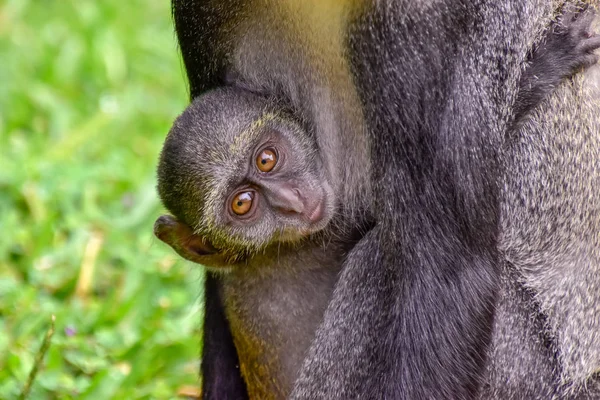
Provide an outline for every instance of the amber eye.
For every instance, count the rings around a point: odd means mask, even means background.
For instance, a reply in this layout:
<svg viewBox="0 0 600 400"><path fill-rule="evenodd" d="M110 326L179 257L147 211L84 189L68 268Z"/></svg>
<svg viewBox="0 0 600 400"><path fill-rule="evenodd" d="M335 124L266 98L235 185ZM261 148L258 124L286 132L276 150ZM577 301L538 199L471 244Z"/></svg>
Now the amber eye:
<svg viewBox="0 0 600 400"><path fill-rule="evenodd" d="M272 149L266 148L261 151L256 160L256 164L259 170L263 172L269 172L274 168L277 163L277 155Z"/></svg>
<svg viewBox="0 0 600 400"><path fill-rule="evenodd" d="M247 192L242 192L236 195L233 200L231 206L234 213L238 215L244 215L248 213L252 207L254 196L254 192L250 191L245 191Z"/></svg>

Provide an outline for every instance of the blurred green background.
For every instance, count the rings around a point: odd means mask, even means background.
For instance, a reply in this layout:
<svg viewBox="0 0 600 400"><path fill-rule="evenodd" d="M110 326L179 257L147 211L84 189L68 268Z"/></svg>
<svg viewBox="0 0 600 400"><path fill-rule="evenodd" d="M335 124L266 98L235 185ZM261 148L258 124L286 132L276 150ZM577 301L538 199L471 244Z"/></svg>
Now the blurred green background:
<svg viewBox="0 0 600 400"><path fill-rule="evenodd" d="M155 167L160 147L172 121L187 103L187 91L172 24L169 0L0 0L0 400L18 397L52 318L56 315L56 332L29 398L36 399L174 399L181 387L198 385L197 368L200 348L201 288L202 273L192 265L178 260L172 251L152 236L152 226L161 209L155 190Z"/></svg>

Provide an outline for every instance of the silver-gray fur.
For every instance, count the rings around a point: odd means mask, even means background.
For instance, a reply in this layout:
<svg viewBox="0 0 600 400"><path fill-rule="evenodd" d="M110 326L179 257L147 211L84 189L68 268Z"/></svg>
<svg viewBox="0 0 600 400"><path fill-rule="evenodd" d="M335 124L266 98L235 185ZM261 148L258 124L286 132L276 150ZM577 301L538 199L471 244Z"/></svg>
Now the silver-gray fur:
<svg viewBox="0 0 600 400"><path fill-rule="evenodd" d="M506 275L496 318L494 337L489 367L491 385L481 398L526 399L600 398L600 255L600 65L595 65L571 82L564 83L527 121L514 142L510 142L506 150L506 174L501 215L502 228L500 242L505 260Z"/></svg>

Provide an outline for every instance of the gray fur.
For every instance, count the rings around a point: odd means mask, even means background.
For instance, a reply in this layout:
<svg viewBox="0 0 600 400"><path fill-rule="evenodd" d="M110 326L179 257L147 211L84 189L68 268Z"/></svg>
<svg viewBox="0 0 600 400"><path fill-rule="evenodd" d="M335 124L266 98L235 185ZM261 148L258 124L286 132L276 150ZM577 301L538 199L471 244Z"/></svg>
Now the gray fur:
<svg viewBox="0 0 600 400"><path fill-rule="evenodd" d="M346 32L348 21L356 6L353 1L319 0L308 6L299 6L295 0L268 0L261 4L247 2L246 6L252 10L253 18L239 18L241 22L231 34L236 38L230 61L233 75L243 80L232 82L288 100L295 115L307 125L307 131L315 140L323 159L327 178L341 201L343 213L360 218L372 208L371 177L371 152L359 97L352 80L351 67L346 52ZM319 12L320 2L325 8Z"/></svg>
<svg viewBox="0 0 600 400"><path fill-rule="evenodd" d="M468 398L472 394L447 376L471 373L462 371L464 353L449 356L430 342L442 342L454 351L460 341L486 332L463 332L443 319L452 313L467 314L470 303L465 304L460 297L444 299L439 295L446 289L430 276L420 277L422 281L405 283L405 274L391 268L375 271L364 266L386 265L381 261L409 251L399 244L394 250L384 246L393 232L415 230L415 242L419 246L431 239L423 237L420 244L417 238L428 233L411 215L401 215L401 218L389 218L391 226L377 226L349 255L324 318L291 399L331 399L374 398L439 399ZM471 189L461 201L465 205L461 212L470 221L472 211L481 212L479 200L487 194L481 188L478 176L467 174L469 163L483 162L480 168L493 169L492 151L460 158L453 153L457 144L467 147L474 121L488 121L480 127L495 140L505 128L517 93L520 69L533 42L540 37L552 13L549 2L539 1L517 2L490 2L479 8L481 29L476 35L461 38L456 64L451 71L433 69L432 73L453 74L452 100L444 111L450 115L436 143L459 168L451 169L452 179ZM414 66L426 68L435 49L450 53L447 34L454 28L445 27L448 2L412 2L404 8L396 9L388 2L376 2L378 15L373 25L393 26L405 35L395 52L379 52L373 65L382 64L381 70L390 72L389 85L409 85L415 72L397 67L402 55ZM486 285L493 286L493 277L481 271L467 270L455 284L459 293L469 293L475 298L484 298ZM389 166L377 189L406 185L406 191L411 192L413 183ZM419 248L415 252L426 261L421 265L410 265L406 269L416 268L424 272L439 266L427 248ZM428 292L417 300L408 296L402 305L396 291L413 294L415 285L422 285ZM437 368L419 369L421 357L433 355L439 358ZM385 215L399 212L395 199L385 199L380 203ZM396 100L394 89L382 88L383 93L391 92L390 99L375 97L374 103L383 108ZM485 260L485 256L463 247L462 253L473 258L456 264L464 265L473 260ZM422 86L430 88L438 82L435 76L419 76ZM425 21L432 31L419 32L415 32L414 20ZM435 310L441 318L434 321L422 313L421 304L430 310ZM398 350L397 343L402 343L406 352L420 355L409 362ZM401 120L409 127L420 123L419 109L415 106L415 114L407 116L419 121ZM494 51L503 51L503 76L493 60L498 55ZM439 207L432 193L424 195L430 202L425 207ZM407 315L398 317L393 312L406 309L415 320L409 320ZM381 40L377 33L364 29L372 42ZM436 330L421 328L420 321L437 324ZM372 87L378 87L380 77L371 75ZM403 137L406 129L396 129L395 137ZM444 238L437 238L439 247L445 246ZM485 237L488 227L474 237ZM404 339L407 332L411 334L411 344ZM452 368L450 359L454 360L457 369ZM382 47L395 45L384 41ZM366 44L361 50L365 53L369 50ZM509 43L510 49L498 48ZM486 222L493 226L493 216ZM441 112L430 104L433 112ZM397 109L390 106L392 116ZM401 105L410 109L412 103ZM390 53L396 58L385 59ZM417 90L401 88L411 93Z"/></svg>
<svg viewBox="0 0 600 400"><path fill-rule="evenodd" d="M600 365L600 65L596 65L573 81L565 83L534 114L522 129L516 142L508 143L502 215L501 246L506 259L506 270L510 279L506 280L496 322L493 350L489 369L495 389L482 398L514 399L533 398L600 398L598 375ZM541 387L526 389L537 381Z"/></svg>
<svg viewBox="0 0 600 400"><path fill-rule="evenodd" d="M222 276L222 290L225 309L239 356L242 375L245 379L250 397L254 399L284 399L289 395L305 356L332 292L348 246L330 242L325 245L303 246L301 251L287 246L272 249L264 255L254 257L242 268L236 268L230 273Z"/></svg>

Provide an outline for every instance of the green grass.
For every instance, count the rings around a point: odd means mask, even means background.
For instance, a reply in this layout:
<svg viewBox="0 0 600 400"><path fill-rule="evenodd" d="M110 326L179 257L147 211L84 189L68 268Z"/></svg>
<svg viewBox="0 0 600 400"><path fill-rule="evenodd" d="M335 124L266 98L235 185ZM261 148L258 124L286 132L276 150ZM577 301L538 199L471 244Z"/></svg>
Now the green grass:
<svg viewBox="0 0 600 400"><path fill-rule="evenodd" d="M180 260L151 234L153 222L162 211L155 190L155 167L162 142L174 117L187 105L187 90L170 17L169 0L0 0L0 400L18 397L54 314L56 318L56 332L31 391L30 399L173 399L181 386L197 384L201 307L199 300L202 275L198 268Z"/></svg>

